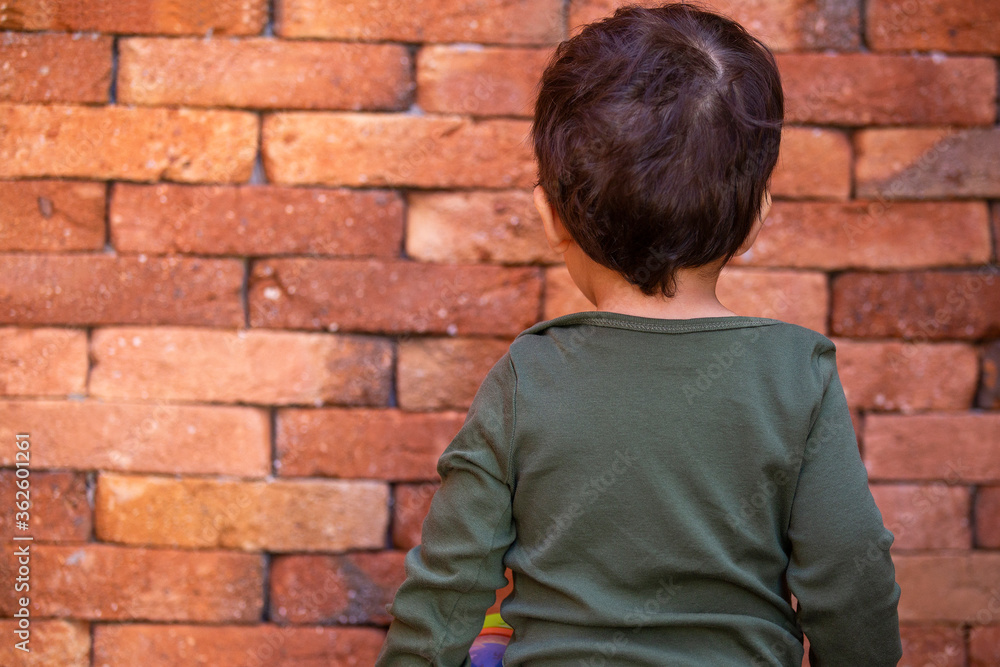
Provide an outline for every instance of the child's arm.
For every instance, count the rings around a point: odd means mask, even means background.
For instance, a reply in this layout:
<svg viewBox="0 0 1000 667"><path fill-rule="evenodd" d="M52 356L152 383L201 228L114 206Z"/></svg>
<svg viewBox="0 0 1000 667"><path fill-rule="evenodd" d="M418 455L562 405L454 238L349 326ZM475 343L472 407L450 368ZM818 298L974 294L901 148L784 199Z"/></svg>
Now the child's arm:
<svg viewBox="0 0 1000 667"><path fill-rule="evenodd" d="M486 612L495 600L495 591L505 585L503 557L516 535L511 512L510 452L514 423L514 394L516 379L508 352L493 367L478 390L464 424L438 461L438 472L443 482L434 496L422 529L422 544L410 550L405 559L406 578L388 609L394 618L375 667L398 667L409 665L459 666L467 664L469 649L481 629Z"/></svg>
<svg viewBox="0 0 1000 667"><path fill-rule="evenodd" d="M869 489L866 472L857 449L856 438L844 393L837 373L833 346L827 345L815 362L825 385L823 400L806 445L793 504L789 529L792 551L786 579L799 602L798 620L810 643L811 666L874 667L896 665L902 654L897 609L900 592L889 550L894 537L885 527Z"/></svg>

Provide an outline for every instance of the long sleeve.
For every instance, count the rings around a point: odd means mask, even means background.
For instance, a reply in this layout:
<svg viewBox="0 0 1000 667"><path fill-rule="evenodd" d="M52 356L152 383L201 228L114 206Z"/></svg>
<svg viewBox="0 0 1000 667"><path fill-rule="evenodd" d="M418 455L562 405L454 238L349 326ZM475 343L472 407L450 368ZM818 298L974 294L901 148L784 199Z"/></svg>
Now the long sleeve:
<svg viewBox="0 0 1000 667"><path fill-rule="evenodd" d="M511 507L512 482L510 468L511 445L514 429L514 397L517 378L508 352L493 367L479 388L462 427L438 460L437 470L443 482L434 496L422 528L422 543L409 551L405 559L406 578L387 608L393 619L375 667L396 667L415 665L457 667L469 664L468 650L481 629L485 613L495 600L495 591L505 585L503 557L516 536Z"/></svg>
<svg viewBox="0 0 1000 667"><path fill-rule="evenodd" d="M896 665L902 655L897 607L900 594L890 553L893 535L887 530L869 489L866 471L857 449L855 433L837 371L833 346L825 346L815 358L816 373L826 388L805 448L793 503L788 534L792 547L786 580L799 603L798 620L810 643L810 659L813 667L875 667Z"/></svg>

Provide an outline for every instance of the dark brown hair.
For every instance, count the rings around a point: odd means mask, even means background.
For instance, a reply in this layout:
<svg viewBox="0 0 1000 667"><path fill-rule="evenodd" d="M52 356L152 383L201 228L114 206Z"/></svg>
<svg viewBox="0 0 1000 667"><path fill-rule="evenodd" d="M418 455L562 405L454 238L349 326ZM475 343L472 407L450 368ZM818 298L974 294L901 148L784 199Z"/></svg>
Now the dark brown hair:
<svg viewBox="0 0 1000 667"><path fill-rule="evenodd" d="M778 156L784 101L778 71L771 51L736 22L689 4L669 4L654 8L621 7L612 16L586 26L578 35L560 43L540 82L531 133L539 171L539 184L576 242L593 260L618 272L648 295L674 296L676 269L701 266L720 258L731 259L748 236L757 217Z"/></svg>

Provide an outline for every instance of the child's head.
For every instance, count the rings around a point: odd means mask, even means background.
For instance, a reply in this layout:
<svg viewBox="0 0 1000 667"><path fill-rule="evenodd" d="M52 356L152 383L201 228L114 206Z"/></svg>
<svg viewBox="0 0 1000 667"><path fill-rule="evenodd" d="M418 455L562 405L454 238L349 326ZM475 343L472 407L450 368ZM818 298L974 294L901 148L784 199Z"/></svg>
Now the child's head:
<svg viewBox="0 0 1000 667"><path fill-rule="evenodd" d="M731 259L752 233L768 192L770 177L777 160L784 105L780 79L773 56L763 44L730 19L681 3L654 8L622 7L612 16L587 26L578 35L560 44L540 83L532 132L541 188L555 213L583 252L598 263L617 272L647 295L673 295L676 271Z"/></svg>

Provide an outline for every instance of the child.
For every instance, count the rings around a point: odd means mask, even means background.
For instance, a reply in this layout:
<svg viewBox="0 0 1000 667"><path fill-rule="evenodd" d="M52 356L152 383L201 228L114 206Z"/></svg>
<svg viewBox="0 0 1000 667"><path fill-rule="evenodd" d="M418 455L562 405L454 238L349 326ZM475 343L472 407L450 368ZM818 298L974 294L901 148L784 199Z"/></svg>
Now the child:
<svg viewBox="0 0 1000 667"><path fill-rule="evenodd" d="M501 606L501 617L514 628L504 665L799 666L806 633L813 667L895 665L902 655L896 606L900 595L888 549L893 541L871 496L829 339L810 330L771 319L736 316L715 298L716 279L726 261L750 248L770 207L768 184L777 158L784 103L772 53L732 20L682 4L651 9L626 7L561 44L541 81L532 134L540 171L535 197L549 244L563 256L573 281L597 309L541 322L520 333L481 384L464 425L438 461L441 484L423 526L422 543L406 555L406 578L388 609L394 617L377 665L469 665L468 652L509 566L514 590Z"/></svg>

